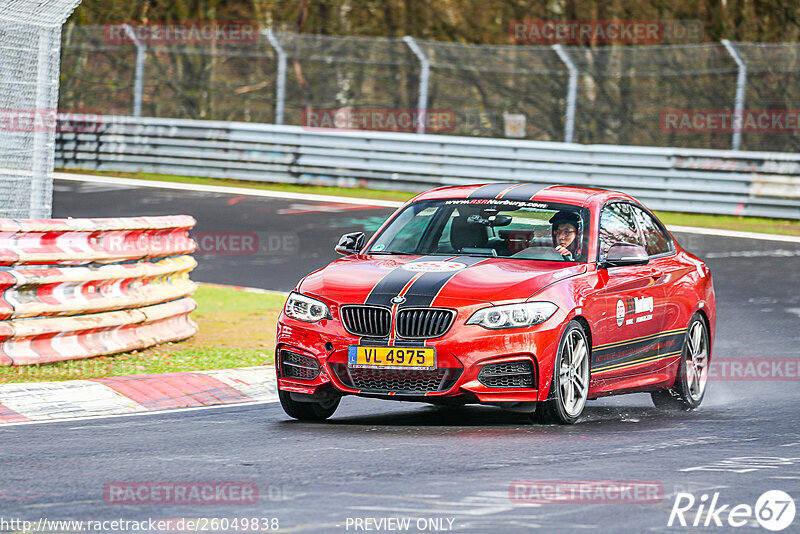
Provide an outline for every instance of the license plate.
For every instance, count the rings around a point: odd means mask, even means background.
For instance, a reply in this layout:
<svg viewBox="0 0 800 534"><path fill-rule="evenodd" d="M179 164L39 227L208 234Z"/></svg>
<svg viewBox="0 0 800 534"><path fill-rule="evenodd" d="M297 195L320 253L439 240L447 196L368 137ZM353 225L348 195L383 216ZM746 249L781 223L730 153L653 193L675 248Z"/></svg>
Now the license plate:
<svg viewBox="0 0 800 534"><path fill-rule="evenodd" d="M435 349L426 347L384 347L350 346L349 351L348 365L351 367L372 368L370 367L393 368L436 369Z"/></svg>

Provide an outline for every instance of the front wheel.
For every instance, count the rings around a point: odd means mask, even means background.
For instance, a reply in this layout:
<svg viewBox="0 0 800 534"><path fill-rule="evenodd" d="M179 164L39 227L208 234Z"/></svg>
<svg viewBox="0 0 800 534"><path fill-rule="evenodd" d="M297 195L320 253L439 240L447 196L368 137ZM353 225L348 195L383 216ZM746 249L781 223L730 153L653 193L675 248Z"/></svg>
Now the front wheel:
<svg viewBox="0 0 800 534"><path fill-rule="evenodd" d="M581 324L576 321L570 321L562 337L556 358L549 398L538 407L535 417L538 421L545 423L572 424L577 421L585 406L589 385L589 371L590 349L587 336Z"/></svg>
<svg viewBox="0 0 800 534"><path fill-rule="evenodd" d="M692 410L697 408L702 402L706 389L708 375L709 353L709 336L708 329L702 317L698 314L693 317L687 329L682 352L681 363L678 370L674 386L670 389L652 392L651 397L655 406L662 409L677 410Z"/></svg>
<svg viewBox="0 0 800 534"><path fill-rule="evenodd" d="M280 403L286 414L298 420L315 421L323 421L330 417L336 410L340 401L340 397L322 402L299 402L292 399L290 392L278 391Z"/></svg>

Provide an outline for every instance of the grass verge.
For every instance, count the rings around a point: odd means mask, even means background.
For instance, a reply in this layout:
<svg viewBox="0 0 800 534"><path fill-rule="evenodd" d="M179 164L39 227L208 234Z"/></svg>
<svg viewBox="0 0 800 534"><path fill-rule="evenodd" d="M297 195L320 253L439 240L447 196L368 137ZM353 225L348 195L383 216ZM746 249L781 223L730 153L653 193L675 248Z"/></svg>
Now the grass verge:
<svg viewBox="0 0 800 534"><path fill-rule="evenodd" d="M386 200L405 201L413 197L416 193L368 189L258 182L236 180L143 173L89 171L65 169L61 171L102 176L115 176L145 180L185 183L277 191ZM793 220L698 214L658 211L657 214L664 224L709 228L800 236L800 221Z"/></svg>
<svg viewBox="0 0 800 534"><path fill-rule="evenodd" d="M281 294L254 293L220 287L200 286L194 295L199 308L191 315L200 327L198 334L185 341L165 344L145 350L87 359L39 365L12 367L0 367L0 383L58 381L127 375L219 369L259 365L273 362L276 322L285 299Z"/></svg>

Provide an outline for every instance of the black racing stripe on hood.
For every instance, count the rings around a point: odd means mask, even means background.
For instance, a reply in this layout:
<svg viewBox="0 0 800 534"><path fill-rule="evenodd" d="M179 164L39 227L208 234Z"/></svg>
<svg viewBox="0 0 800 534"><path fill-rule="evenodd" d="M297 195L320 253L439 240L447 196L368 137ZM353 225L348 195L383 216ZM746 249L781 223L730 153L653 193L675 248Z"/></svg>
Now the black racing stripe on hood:
<svg viewBox="0 0 800 534"><path fill-rule="evenodd" d="M516 187L507 192L502 198L512 200L530 200L535 195L546 187L546 186L539 184L526 184L519 187Z"/></svg>
<svg viewBox="0 0 800 534"><path fill-rule="evenodd" d="M511 187L515 183L511 182L512 183L496 183L484 185L478 188L469 195L468 198L494 198L507 188Z"/></svg>
<svg viewBox="0 0 800 534"><path fill-rule="evenodd" d="M425 273L411 285L405 296L406 300L399 308L420 307L429 307L435 298L448 281L464 269L446 272L435 272ZM478 263L487 259L486 257L475 257L463 256L452 259L451 262L463 263L468 267Z"/></svg>
<svg viewBox="0 0 800 534"><path fill-rule="evenodd" d="M375 285L366 299L365 304L372 305L387 306L391 306L390 299L399 293L412 278L418 274L418 272L403 269L401 265L388 273ZM448 257L453 256L424 256L408 262L409 263L416 263L424 261L442 261ZM391 296L386 297L387 293Z"/></svg>

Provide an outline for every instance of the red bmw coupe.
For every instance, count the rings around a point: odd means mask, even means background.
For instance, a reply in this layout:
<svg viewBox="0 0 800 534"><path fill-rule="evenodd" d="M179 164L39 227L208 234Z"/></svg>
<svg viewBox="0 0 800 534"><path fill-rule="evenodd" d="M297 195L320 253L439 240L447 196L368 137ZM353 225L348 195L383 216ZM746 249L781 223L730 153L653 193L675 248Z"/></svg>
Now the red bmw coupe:
<svg viewBox="0 0 800 534"><path fill-rule="evenodd" d="M301 420L323 420L333 415L343 395L444 404L480 403L531 414L536 421L570 424L578 420L588 400L619 393L650 392L657 407L691 409L699 407L705 392L715 326L715 300L710 271L702 260L682 249L660 221L637 200L620 192L563 186L543 188L534 184L493 183L488 185L445 187L420 194L397 210L368 242L362 232L344 235L335 250L345 256L303 278L289 296L278 322L276 364L280 401L287 414Z"/></svg>

